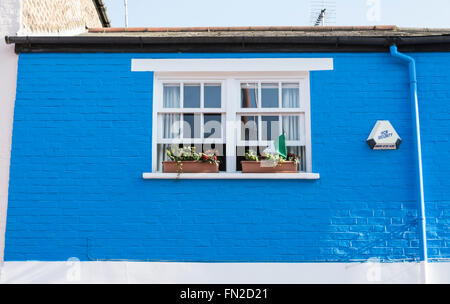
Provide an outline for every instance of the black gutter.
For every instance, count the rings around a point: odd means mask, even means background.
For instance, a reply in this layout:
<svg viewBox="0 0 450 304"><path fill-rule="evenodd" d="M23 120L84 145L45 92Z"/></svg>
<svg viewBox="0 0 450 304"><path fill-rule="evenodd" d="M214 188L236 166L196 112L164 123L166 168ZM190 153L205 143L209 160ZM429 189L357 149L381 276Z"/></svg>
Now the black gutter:
<svg viewBox="0 0 450 304"><path fill-rule="evenodd" d="M37 36L30 37L10 36L5 37L7 44L15 44L15 53L52 52L255 52L350 52L385 52L388 47L395 43L401 51L450 51L450 35L434 35L432 36L382 36L292 36L274 36L270 37L258 36L237 36L227 37L219 36L209 37L187 36L181 37L115 36Z"/></svg>
<svg viewBox="0 0 450 304"><path fill-rule="evenodd" d="M102 0L93 0L95 6L100 19L103 27L111 27L111 25L108 17L106 11L106 7L103 2Z"/></svg>

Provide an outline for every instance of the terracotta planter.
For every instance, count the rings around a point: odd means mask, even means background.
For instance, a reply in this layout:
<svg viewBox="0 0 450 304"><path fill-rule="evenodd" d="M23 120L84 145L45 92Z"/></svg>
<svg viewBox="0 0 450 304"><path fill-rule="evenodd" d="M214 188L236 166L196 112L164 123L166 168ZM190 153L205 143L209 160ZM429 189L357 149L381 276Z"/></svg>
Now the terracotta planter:
<svg viewBox="0 0 450 304"><path fill-rule="evenodd" d="M264 164L260 161L241 161L242 169L242 173L294 173L298 172L298 166L292 161L287 161L280 163L274 167L271 167Z"/></svg>
<svg viewBox="0 0 450 304"><path fill-rule="evenodd" d="M218 173L219 169L218 165L206 162L192 161L182 161L181 164L182 164L181 169L181 173ZM163 173L179 173L179 169L176 162L172 161L163 161Z"/></svg>

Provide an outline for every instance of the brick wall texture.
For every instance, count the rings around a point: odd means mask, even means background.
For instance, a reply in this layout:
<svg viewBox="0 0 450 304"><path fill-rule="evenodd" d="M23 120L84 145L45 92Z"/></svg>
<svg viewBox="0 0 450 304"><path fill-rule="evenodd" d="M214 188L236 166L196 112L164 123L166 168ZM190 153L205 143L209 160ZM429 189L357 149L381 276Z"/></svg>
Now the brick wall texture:
<svg viewBox="0 0 450 304"><path fill-rule="evenodd" d="M305 262L328 261L351 262L376 258L386 261L413 261L419 258L415 159L407 66L384 53L333 54L21 54L19 60L19 76L14 125L5 260L64 260L75 256L82 260L119 259L154 261L254 261ZM334 70L311 72L311 116L313 171L321 174L317 181L279 180L143 180L141 175L151 169L152 89L153 74L149 72L131 72L131 58L216 58L217 57L334 57ZM449 131L450 127L450 53L410 53L417 61L423 145L425 191L430 257L436 261L450 258L450 153ZM404 141L397 151L371 151L365 140L378 119L389 119Z"/></svg>
<svg viewBox="0 0 450 304"><path fill-rule="evenodd" d="M102 25L94 4L92 0L23 0L22 9L22 32L27 33L54 33L69 32L74 30L83 29L87 27L102 27Z"/></svg>

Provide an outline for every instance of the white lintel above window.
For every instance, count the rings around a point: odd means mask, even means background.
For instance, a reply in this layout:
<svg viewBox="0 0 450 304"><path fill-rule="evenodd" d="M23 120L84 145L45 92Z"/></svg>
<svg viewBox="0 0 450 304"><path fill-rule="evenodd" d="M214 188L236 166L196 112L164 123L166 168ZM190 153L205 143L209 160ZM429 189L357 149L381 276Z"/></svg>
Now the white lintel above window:
<svg viewBox="0 0 450 304"><path fill-rule="evenodd" d="M228 58L226 59L132 59L131 67L131 71L175 72L273 72L277 71L282 72L333 70L333 58Z"/></svg>

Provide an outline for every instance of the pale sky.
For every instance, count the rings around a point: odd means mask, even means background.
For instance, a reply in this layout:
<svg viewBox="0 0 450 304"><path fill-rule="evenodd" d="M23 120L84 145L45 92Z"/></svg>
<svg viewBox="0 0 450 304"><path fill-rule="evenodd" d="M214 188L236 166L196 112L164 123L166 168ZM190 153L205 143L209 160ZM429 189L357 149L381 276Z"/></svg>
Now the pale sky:
<svg viewBox="0 0 450 304"><path fill-rule="evenodd" d="M319 0L182 0L128 0L129 22L129 27L143 27L212 26L253 26L276 25L298 26L311 25L311 3ZM323 0L336 2L335 21L327 25L394 25L412 27L443 27L450 28L450 0ZM104 0L113 27L124 27L124 0Z"/></svg>

